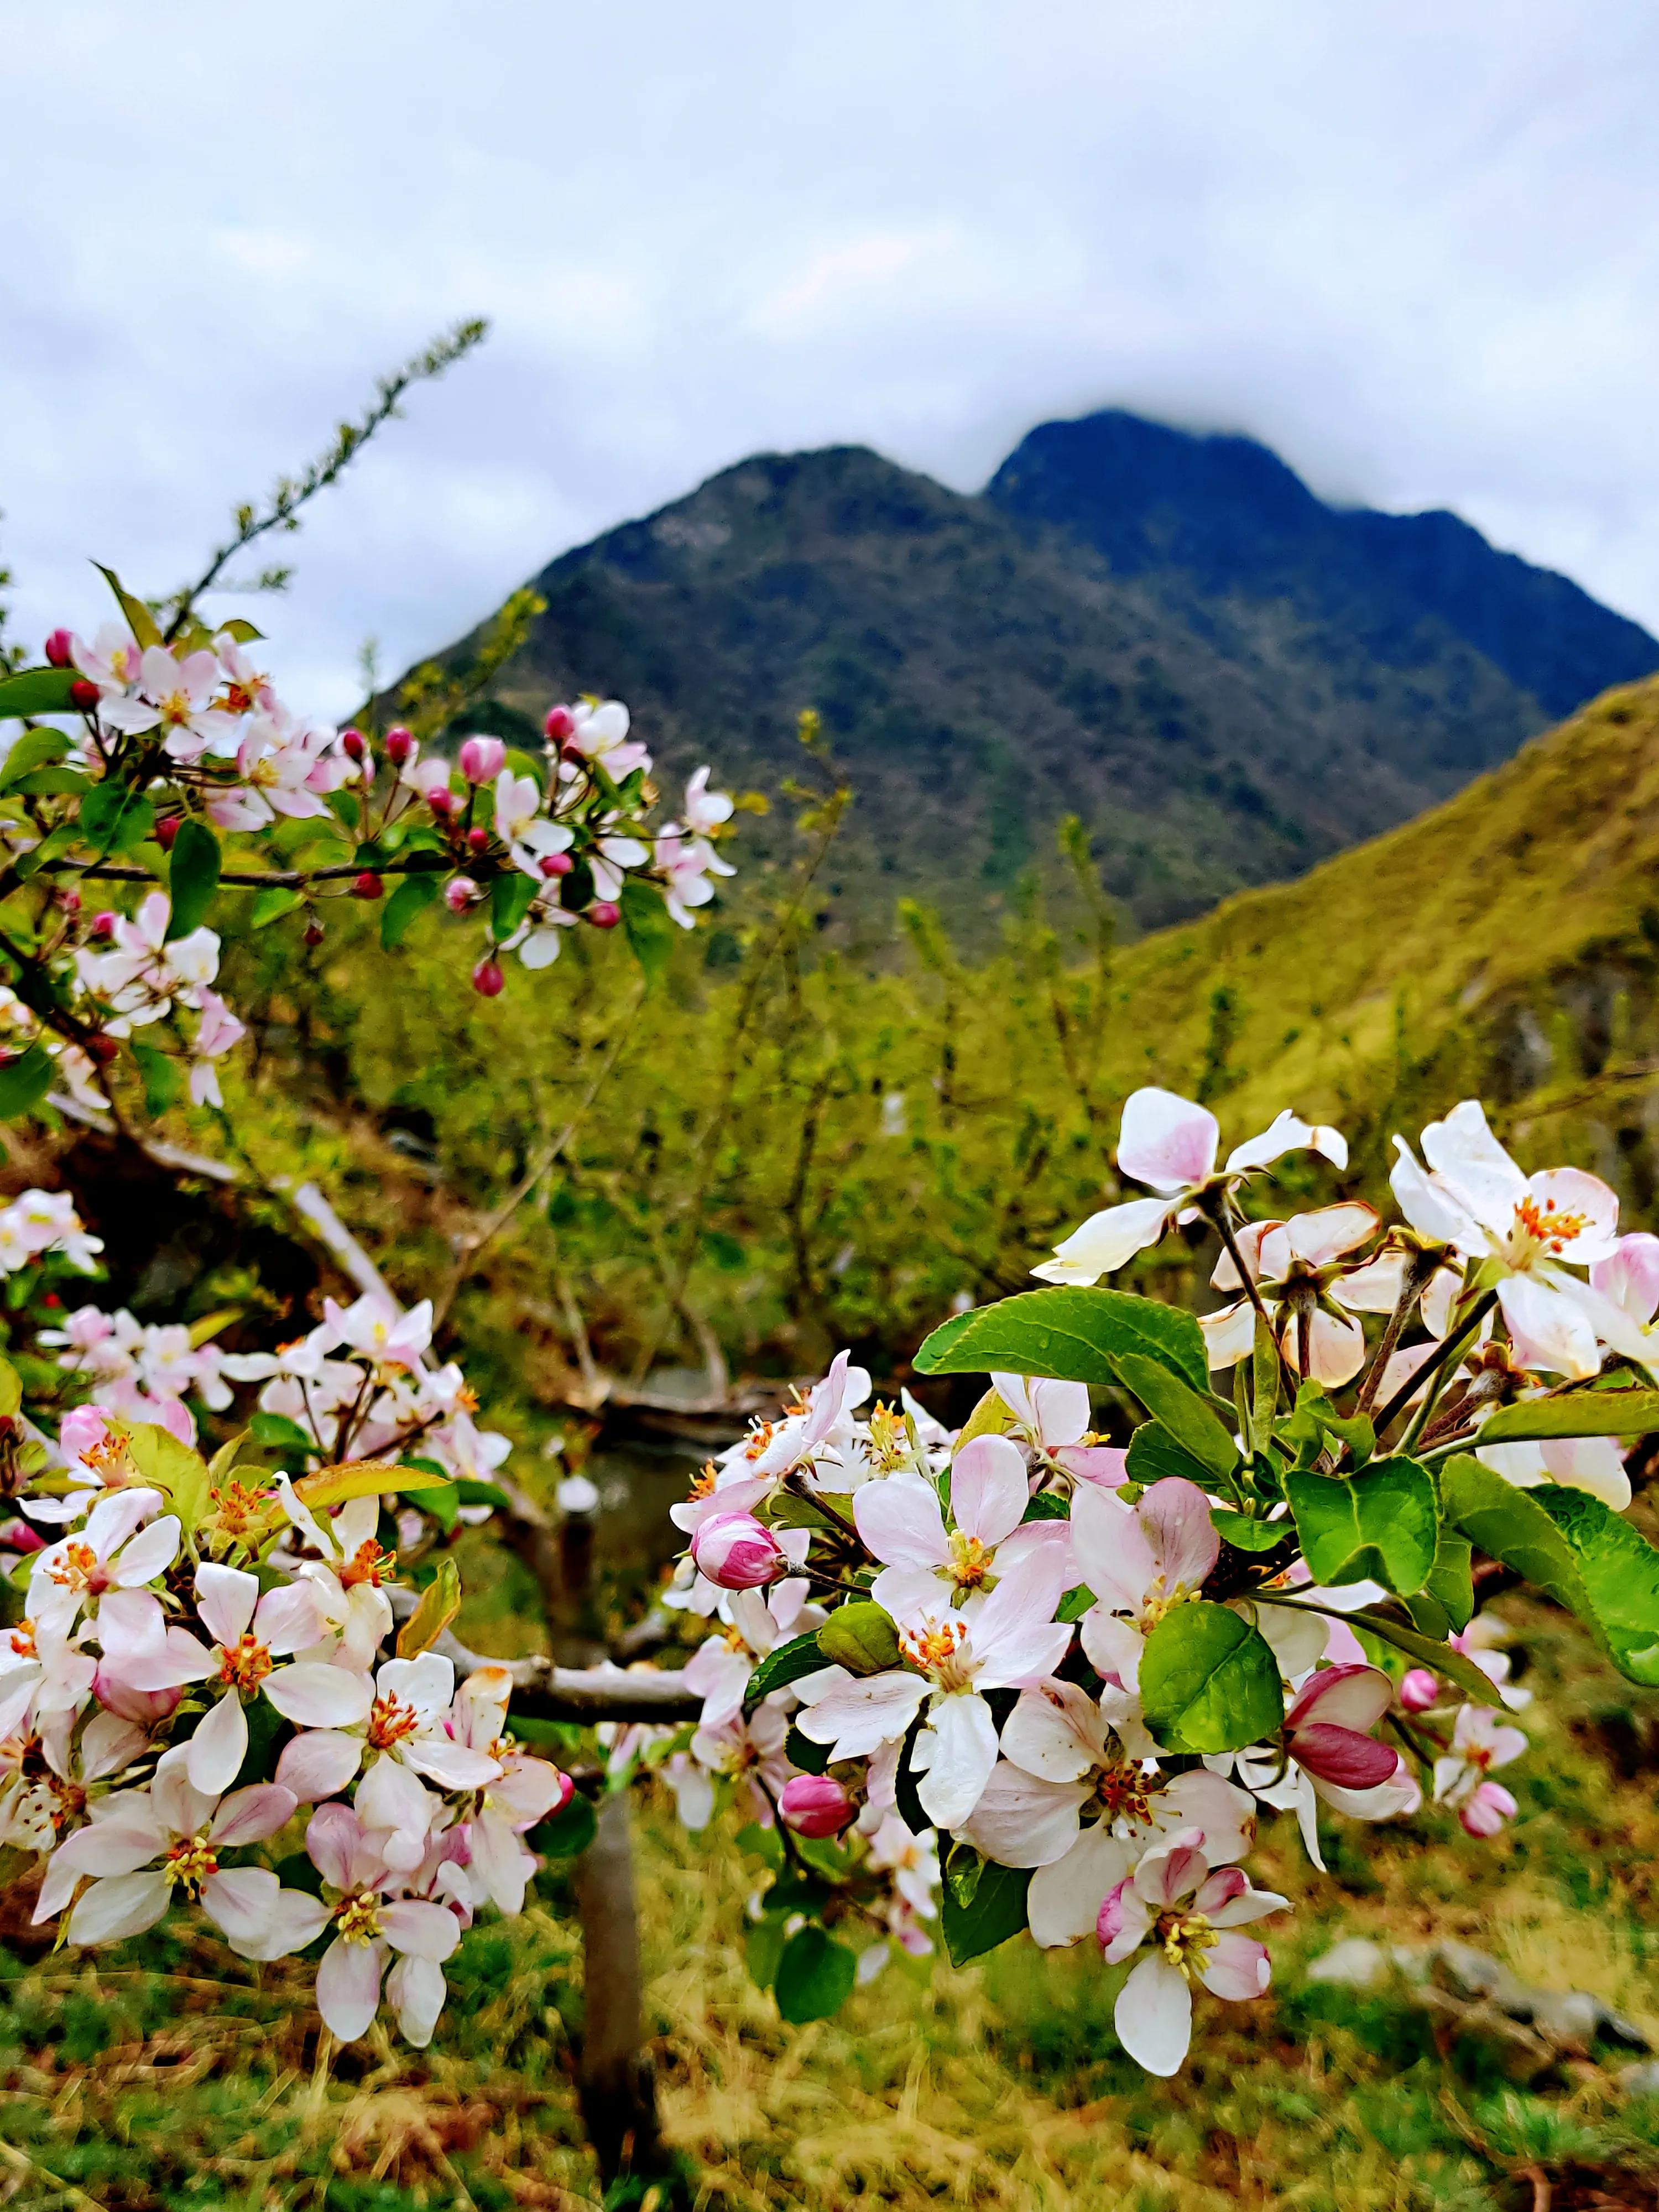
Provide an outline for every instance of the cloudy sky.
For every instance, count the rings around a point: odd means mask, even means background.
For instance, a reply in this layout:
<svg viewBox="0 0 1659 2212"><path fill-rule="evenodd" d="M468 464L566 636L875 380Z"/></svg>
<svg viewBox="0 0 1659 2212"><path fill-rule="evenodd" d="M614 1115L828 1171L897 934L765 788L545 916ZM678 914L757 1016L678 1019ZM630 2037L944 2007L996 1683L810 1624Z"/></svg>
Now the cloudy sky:
<svg viewBox="0 0 1659 2212"><path fill-rule="evenodd" d="M459 315L489 315L491 343L442 385L425 391L295 541L296 587L256 614L294 703L336 711L351 701L356 648L373 635L390 670L457 634L554 554L755 450L863 441L966 489L1036 421L1105 404L1263 436L1326 494L1400 509L1444 504L1659 629L1659 445L1652 432L1659 315L1658 12L1641 0L848 0L828 9L761 0L250 0L236 9L196 0L0 0L6 115L0 282L0 537L21 634L100 617L89 556L159 592L200 562L232 501L306 457L385 368Z"/></svg>

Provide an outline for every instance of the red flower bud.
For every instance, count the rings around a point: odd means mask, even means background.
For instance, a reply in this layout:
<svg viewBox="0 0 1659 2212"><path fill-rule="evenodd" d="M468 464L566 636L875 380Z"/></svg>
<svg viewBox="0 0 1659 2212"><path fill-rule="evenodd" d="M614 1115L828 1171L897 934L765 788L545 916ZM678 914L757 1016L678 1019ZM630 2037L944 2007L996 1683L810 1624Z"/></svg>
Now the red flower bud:
<svg viewBox="0 0 1659 2212"><path fill-rule="evenodd" d="M820 1776L803 1773L794 1776L785 1786L779 1798L779 1812L786 1825L794 1832L811 1838L827 1838L839 1834L856 1816L856 1808L844 1788L828 1774Z"/></svg>
<svg viewBox="0 0 1659 2212"><path fill-rule="evenodd" d="M73 635L70 630L60 628L51 633L45 641L45 653L49 665L62 669L70 665Z"/></svg>
<svg viewBox="0 0 1659 2212"><path fill-rule="evenodd" d="M90 934L94 938L108 939L113 935L118 916L112 910L101 910L94 915L90 925Z"/></svg>
<svg viewBox="0 0 1659 2212"><path fill-rule="evenodd" d="M342 749L350 759L361 763L368 757L369 747L364 734L356 727L349 727L341 733L340 742Z"/></svg>
<svg viewBox="0 0 1659 2212"><path fill-rule="evenodd" d="M155 838L164 850L171 850L176 838L180 823L180 817L176 815L163 817L158 819L155 825Z"/></svg>
<svg viewBox="0 0 1659 2212"><path fill-rule="evenodd" d="M71 915L77 914L81 909L82 902L80 892L72 888L62 890L58 896L59 905L65 913Z"/></svg>
<svg viewBox="0 0 1659 2212"><path fill-rule="evenodd" d="M314 948L324 941L325 933L322 924L314 918L308 921L303 934L303 941L306 945Z"/></svg>
<svg viewBox="0 0 1659 2212"><path fill-rule="evenodd" d="M379 900L384 895L384 883L379 873L373 870L364 870L353 880L352 895L365 901Z"/></svg>
<svg viewBox="0 0 1659 2212"><path fill-rule="evenodd" d="M574 716L565 706L558 705L550 709L544 720L544 732L548 739L561 745L574 734L576 726Z"/></svg>
<svg viewBox="0 0 1659 2212"><path fill-rule="evenodd" d="M435 786L427 795L428 804L434 815L446 818L453 815L456 806L456 797L447 786Z"/></svg>
<svg viewBox="0 0 1659 2212"><path fill-rule="evenodd" d="M88 679L80 678L70 686L70 699L72 707L83 713L90 712L98 707L100 696L98 686Z"/></svg>
<svg viewBox="0 0 1659 2212"><path fill-rule="evenodd" d="M622 919L621 907L613 902L601 901L594 903L587 911L587 918L595 927L607 930L615 927Z"/></svg>
<svg viewBox="0 0 1659 2212"><path fill-rule="evenodd" d="M83 1048L89 1058L99 1066L107 1066L118 1056L119 1046L116 1040L102 1033L93 1033L83 1040Z"/></svg>
<svg viewBox="0 0 1659 2212"><path fill-rule="evenodd" d="M400 767L406 763L415 750L415 741L412 732L404 726L395 726L386 734L385 745L387 757L394 767Z"/></svg>
<svg viewBox="0 0 1659 2212"><path fill-rule="evenodd" d="M492 957L486 957L475 967L472 976L473 987L479 994L492 999L500 994L504 988L505 977L500 964Z"/></svg>
<svg viewBox="0 0 1659 2212"><path fill-rule="evenodd" d="M545 855L539 863L540 872L544 878L556 879L571 872L574 864L568 853L559 853Z"/></svg>
<svg viewBox="0 0 1659 2212"><path fill-rule="evenodd" d="M482 854L486 850L489 842L489 832L481 826L475 826L467 832L466 842L469 850L475 854Z"/></svg>

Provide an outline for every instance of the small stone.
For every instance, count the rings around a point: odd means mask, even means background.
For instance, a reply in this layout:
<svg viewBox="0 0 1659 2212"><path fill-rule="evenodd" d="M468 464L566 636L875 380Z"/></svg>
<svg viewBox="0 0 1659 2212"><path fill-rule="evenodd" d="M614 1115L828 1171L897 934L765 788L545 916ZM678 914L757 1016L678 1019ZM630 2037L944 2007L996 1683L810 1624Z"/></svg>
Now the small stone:
<svg viewBox="0 0 1659 2212"><path fill-rule="evenodd" d="M1387 1978L1392 1961L1384 1946L1368 1939L1356 1937L1344 1940L1311 1962L1306 1970L1308 1981L1360 1989L1370 1988Z"/></svg>
<svg viewBox="0 0 1659 2212"><path fill-rule="evenodd" d="M1650 2059L1629 2064L1619 2069L1614 2078L1619 2087L1630 2096L1659 2095L1659 2060Z"/></svg>

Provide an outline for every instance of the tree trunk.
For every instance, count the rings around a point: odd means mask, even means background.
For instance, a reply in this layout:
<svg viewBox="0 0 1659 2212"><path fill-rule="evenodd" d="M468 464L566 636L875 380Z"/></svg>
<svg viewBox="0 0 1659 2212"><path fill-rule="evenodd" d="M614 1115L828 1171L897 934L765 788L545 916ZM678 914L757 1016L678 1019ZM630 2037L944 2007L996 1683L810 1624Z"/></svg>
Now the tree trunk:
<svg viewBox="0 0 1659 2212"><path fill-rule="evenodd" d="M580 2108L607 2189L625 2173L648 2179L672 2170L660 2141L653 2069L643 2047L642 1988L628 1794L614 1790L600 1799L595 1839L574 1866L574 1881L585 1951L585 2020L578 2069Z"/></svg>

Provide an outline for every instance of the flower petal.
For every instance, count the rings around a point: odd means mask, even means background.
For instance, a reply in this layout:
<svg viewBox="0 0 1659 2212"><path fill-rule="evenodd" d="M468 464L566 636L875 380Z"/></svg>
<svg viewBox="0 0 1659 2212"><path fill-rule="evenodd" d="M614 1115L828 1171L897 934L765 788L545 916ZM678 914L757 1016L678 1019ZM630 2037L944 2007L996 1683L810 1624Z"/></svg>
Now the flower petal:
<svg viewBox="0 0 1659 2212"><path fill-rule="evenodd" d="M417 1901L398 1901L386 1905L379 1916L387 1941L400 1953L440 1961L450 1955L458 1945L462 1929L457 1918L446 1906Z"/></svg>
<svg viewBox="0 0 1659 2212"><path fill-rule="evenodd" d="M353 2041L367 2032L378 2009L384 1945L350 1943L337 1938L325 1954L319 1966L316 1986L317 2007L330 2031L343 2041Z"/></svg>
<svg viewBox="0 0 1659 2212"><path fill-rule="evenodd" d="M164 1916L172 1895L170 1884L160 1871L137 1872L94 1881L77 1903L68 1924L67 1939L72 1944L85 1945L122 1940L151 1927Z"/></svg>
<svg viewBox="0 0 1659 2212"><path fill-rule="evenodd" d="M928 1732L933 1739L933 1762L917 1792L920 1802L935 1826L943 1830L960 1828L974 1811L997 1763L997 1734L990 1708L981 1696L959 1692L937 1698L931 1710Z"/></svg>
<svg viewBox="0 0 1659 2212"><path fill-rule="evenodd" d="M1211 1993L1224 1999L1243 2001L1261 1995L1269 1984L1270 1969L1267 1950L1258 1941L1236 1933L1222 1932L1202 1955L1198 1977Z"/></svg>
<svg viewBox="0 0 1659 2212"><path fill-rule="evenodd" d="M349 1669L316 1662L304 1662L280 1668L269 1676L263 1686L265 1697L283 1717L302 1727L333 1729L349 1727L367 1719L373 1700L373 1691L368 1679Z"/></svg>
<svg viewBox="0 0 1659 2212"><path fill-rule="evenodd" d="M998 1545L1019 1525L1030 1495L1024 1453L1005 1436L985 1434L973 1439L956 1454L951 1470L951 1512L960 1531L988 1546ZM892 1481L865 1485L854 1496L855 1519L859 1501L874 1491L889 1492L896 1486Z"/></svg>
<svg viewBox="0 0 1659 2212"><path fill-rule="evenodd" d="M906 1569L934 1569L950 1559L950 1550L939 1497L929 1484L905 1474L864 1484L853 1494L854 1516L860 1537L871 1553L886 1565Z"/></svg>
<svg viewBox="0 0 1659 2212"><path fill-rule="evenodd" d="M187 1771L191 1785L208 1797L216 1797L234 1781L248 1750L248 1730L240 1696L233 1690L220 1698L199 1723L187 1745Z"/></svg>
<svg viewBox="0 0 1659 2212"><path fill-rule="evenodd" d="M1184 1977L1158 1952L1139 1960L1117 1997L1113 2020L1121 2045L1146 2071L1166 2079L1178 2071L1189 2047L1191 2034L1191 1995Z"/></svg>
<svg viewBox="0 0 1659 2212"><path fill-rule="evenodd" d="M1102 1904L1113 1889L1129 1875L1134 1861L1135 1846L1112 1835L1103 1823L1083 1831L1063 1859L1036 1869L1028 1893L1028 1919L1033 1938L1042 1948L1068 1946L1095 1933Z"/></svg>
<svg viewBox="0 0 1659 2212"><path fill-rule="evenodd" d="M234 1645L248 1629L259 1601L259 1584L256 1576L222 1565L206 1563L198 1567L194 1584L198 1613L214 1641L222 1646Z"/></svg>

